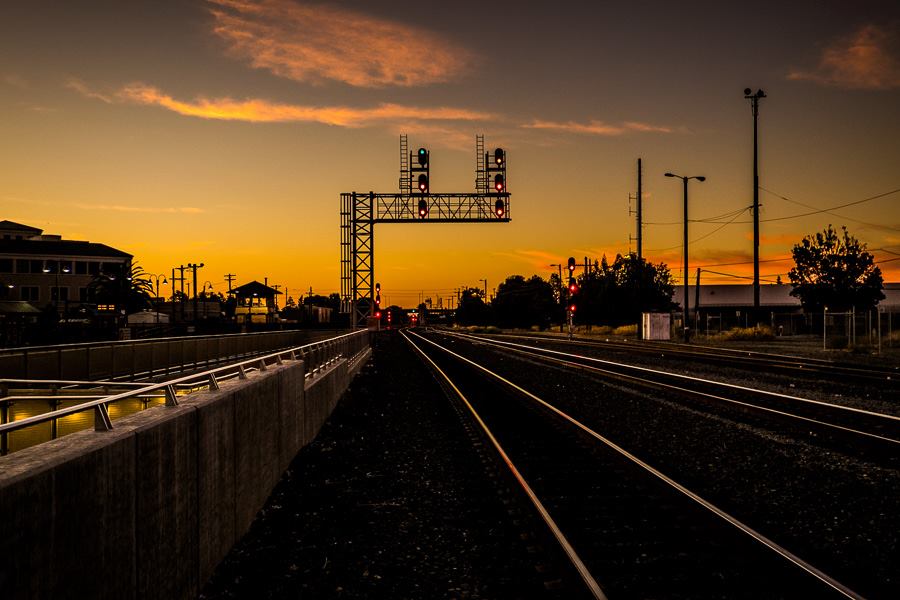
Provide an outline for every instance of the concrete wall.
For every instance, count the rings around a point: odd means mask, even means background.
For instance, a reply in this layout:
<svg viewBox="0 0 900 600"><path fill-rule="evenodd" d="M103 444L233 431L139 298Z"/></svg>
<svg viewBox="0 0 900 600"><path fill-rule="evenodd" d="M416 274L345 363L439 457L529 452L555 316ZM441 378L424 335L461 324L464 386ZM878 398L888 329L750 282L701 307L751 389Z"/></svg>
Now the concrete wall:
<svg viewBox="0 0 900 600"><path fill-rule="evenodd" d="M309 381L304 378L304 363L296 361L252 375L247 381L227 381L219 391L198 393L184 398L179 407L157 407L115 421L112 432L83 431L0 458L0 598L193 598L227 552L246 531L296 452L313 439L368 354L362 359L350 364L342 359Z"/></svg>

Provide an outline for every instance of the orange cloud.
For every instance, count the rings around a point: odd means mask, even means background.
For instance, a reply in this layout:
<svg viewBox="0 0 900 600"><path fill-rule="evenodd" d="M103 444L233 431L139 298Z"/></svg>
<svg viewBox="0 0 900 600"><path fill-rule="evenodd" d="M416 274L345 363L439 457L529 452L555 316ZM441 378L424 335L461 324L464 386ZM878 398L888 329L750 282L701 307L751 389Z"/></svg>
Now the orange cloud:
<svg viewBox="0 0 900 600"><path fill-rule="evenodd" d="M865 25L849 36L838 40L824 50L817 67L811 71L793 71L788 74L787 79L812 81L819 84L850 89L882 90L900 87L900 37L895 31L888 31L876 25Z"/></svg>
<svg viewBox="0 0 900 600"><path fill-rule="evenodd" d="M361 108L342 106L321 107L271 102L263 99L236 100L231 98L211 98L199 97L192 101L178 100L154 87L141 83L128 84L111 97L93 91L83 84L74 85L70 83L69 87L88 97L110 102L115 101L162 107L182 115L207 119L266 123L285 122L313 122L346 127L359 127L378 122L461 121L478 121L493 118L490 114L471 110L448 107L437 107L425 108L388 103L384 103L372 108Z"/></svg>
<svg viewBox="0 0 900 600"><path fill-rule="evenodd" d="M609 124L598 120L592 120L587 123L580 123L573 121L561 122L540 120L536 119L529 124L523 125L524 128L604 136L618 136L633 132L673 133L673 129L669 127L657 126L645 123L631 121L616 125Z"/></svg>
<svg viewBox="0 0 900 600"><path fill-rule="evenodd" d="M247 60L255 68L265 69L278 76L298 81L316 83L326 80L336 80L356 87L422 86L454 79L467 69L472 60L471 53L445 40L437 33L322 3L311 5L283 0L209 0L214 21L213 32L225 42L230 55Z"/></svg>
<svg viewBox="0 0 900 600"><path fill-rule="evenodd" d="M114 99L109 96L91 89L81 80L74 78L70 78L64 84L66 88L71 89L88 98L96 99L108 104L111 104Z"/></svg>

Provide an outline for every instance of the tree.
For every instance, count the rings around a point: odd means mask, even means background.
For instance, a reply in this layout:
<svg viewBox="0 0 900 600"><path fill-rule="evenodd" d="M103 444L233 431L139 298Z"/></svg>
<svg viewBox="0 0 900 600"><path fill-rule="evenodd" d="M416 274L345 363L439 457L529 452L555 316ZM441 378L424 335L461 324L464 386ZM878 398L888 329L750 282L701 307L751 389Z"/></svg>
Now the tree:
<svg viewBox="0 0 900 600"><path fill-rule="evenodd" d="M553 289L550 283L535 274L527 280L522 275L514 275L509 277L497 287L497 294L492 303L495 320L500 327L518 327L525 328L535 325L542 327L549 325L550 320L556 309Z"/></svg>
<svg viewBox="0 0 900 600"><path fill-rule="evenodd" d="M135 263L127 273L101 273L95 276L88 286L89 294L93 301L99 304L111 304L125 309L128 314L151 306L152 284L143 269Z"/></svg>
<svg viewBox="0 0 900 600"><path fill-rule="evenodd" d="M883 293L883 279L880 269L874 263L874 256L867 251L867 247L848 233L846 227L842 227L842 236L830 225L822 232L807 236L791 250L795 264L788 274L793 289L791 295L799 298L804 309L808 312L822 312L826 307L830 310L847 311L853 308L862 311L869 310L885 297Z"/></svg>
<svg viewBox="0 0 900 600"><path fill-rule="evenodd" d="M481 290L476 288L467 288L462 292L456 312L456 322L463 325L482 325L486 324L490 321L491 309L483 302Z"/></svg>
<svg viewBox="0 0 900 600"><path fill-rule="evenodd" d="M674 282L668 267L663 263L653 264L634 254L623 256L619 254L611 265L604 256L602 261L580 277L579 291L575 298L580 321L592 323L622 324L639 322L642 312L671 310L674 306L671 299L674 292Z"/></svg>

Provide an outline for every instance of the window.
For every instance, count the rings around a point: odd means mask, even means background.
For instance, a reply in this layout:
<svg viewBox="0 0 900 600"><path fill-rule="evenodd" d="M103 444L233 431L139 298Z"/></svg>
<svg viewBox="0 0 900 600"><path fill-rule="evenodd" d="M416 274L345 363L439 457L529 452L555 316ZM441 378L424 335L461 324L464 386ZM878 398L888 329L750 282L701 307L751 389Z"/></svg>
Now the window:
<svg viewBox="0 0 900 600"><path fill-rule="evenodd" d="M44 262L41 260L30 260L30 273L42 273L44 269Z"/></svg>
<svg viewBox="0 0 900 600"><path fill-rule="evenodd" d="M51 286L50 290L51 294L51 302L63 302L68 301L68 294L69 288L62 286L59 287Z"/></svg>
<svg viewBox="0 0 900 600"><path fill-rule="evenodd" d="M0 273L13 273L13 260L6 258L0 258Z"/></svg>
<svg viewBox="0 0 900 600"><path fill-rule="evenodd" d="M86 275L88 272L88 263L81 261L77 261L75 264L75 268L74 273L78 275Z"/></svg>
<svg viewBox="0 0 900 600"><path fill-rule="evenodd" d="M36 286L22 286L20 289L20 296L21 300L26 301L35 302L39 301L39 288Z"/></svg>
<svg viewBox="0 0 900 600"><path fill-rule="evenodd" d="M79 287L78 290L79 302L84 303L88 303L90 294L89 292L89 288L85 287Z"/></svg>
<svg viewBox="0 0 900 600"><path fill-rule="evenodd" d="M96 262L87 262L88 270L89 275L98 275L100 272L100 263Z"/></svg>
<svg viewBox="0 0 900 600"><path fill-rule="evenodd" d="M16 272L20 274L24 274L31 273L30 267L31 261L24 259L18 259L16 262Z"/></svg>

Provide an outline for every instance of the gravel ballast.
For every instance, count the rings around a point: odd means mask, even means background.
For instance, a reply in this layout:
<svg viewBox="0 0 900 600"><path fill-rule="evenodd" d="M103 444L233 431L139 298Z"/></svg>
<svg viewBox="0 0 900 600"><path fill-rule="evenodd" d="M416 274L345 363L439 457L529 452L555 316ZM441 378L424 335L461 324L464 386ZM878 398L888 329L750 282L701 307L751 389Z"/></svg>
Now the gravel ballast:
<svg viewBox="0 0 900 600"><path fill-rule="evenodd" d="M204 598L568 598L553 577L531 537L534 524L510 507L516 504L499 493L479 452L475 450L458 416L427 369L398 334L379 334L373 359L365 367L313 443L298 454L248 532L221 563L200 596Z"/></svg>

